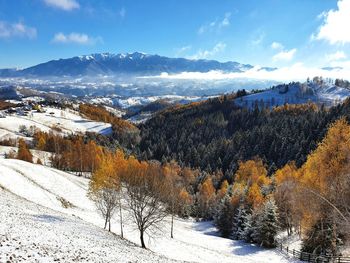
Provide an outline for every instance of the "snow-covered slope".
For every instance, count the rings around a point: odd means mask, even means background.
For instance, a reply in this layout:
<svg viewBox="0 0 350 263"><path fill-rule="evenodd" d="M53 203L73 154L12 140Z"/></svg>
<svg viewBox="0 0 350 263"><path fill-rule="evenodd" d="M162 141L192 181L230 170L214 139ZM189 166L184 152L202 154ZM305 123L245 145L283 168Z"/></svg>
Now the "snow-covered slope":
<svg viewBox="0 0 350 263"><path fill-rule="evenodd" d="M257 102L259 106L264 101L264 105L273 107L274 106L282 105L287 103L290 104L299 104L303 103L312 102L323 104L327 106L332 106L337 104L345 100L350 94L350 89L339 87L332 84L327 84L320 85L312 82L308 83L301 83L296 83L279 85L265 91L241 97L235 100L238 105L250 107L254 106Z"/></svg>
<svg viewBox="0 0 350 263"><path fill-rule="evenodd" d="M131 243L101 229L74 216L52 210L24 199L0 188L0 262L151 262L173 262L173 261L147 250L144 250Z"/></svg>
<svg viewBox="0 0 350 263"><path fill-rule="evenodd" d="M110 236L104 235L98 229L91 226L86 221L102 228L104 222L97 213L94 204L87 198L88 179L79 177L54 169L17 160L0 159L0 185L18 197L14 198L7 194L0 194L0 204L10 206L5 209L14 218L0 222L1 235L11 232L15 227L16 223L23 224L14 234L11 239L10 246L19 246L21 251L25 251L31 240L35 243L45 248L52 248L61 237L63 241L62 251L66 251L67 243L78 244L78 248L74 247L68 254L71 255L76 249L82 252L81 255L91 256L93 251L97 256L110 248L111 252L109 260L115 256L115 261L126 262L127 258L117 257L119 249L124 251L128 248L113 247L113 242L120 242L116 237L111 241ZM170 231L169 218L156 236L146 238L146 244L153 251L168 258L179 260L195 262L261 262L292 262L277 250L267 250L245 243L222 238L218 236L216 230L210 222L195 222L191 220L175 219L175 226L174 239L170 239ZM138 233L132 223L132 219L124 208L123 212L126 219L124 226L125 238L133 242L139 243ZM117 215L113 221L112 230L119 234L119 229ZM31 224L35 224L33 229L39 228L39 233L43 234L48 231L47 236L41 239L32 229ZM24 243L24 247L18 245L17 239ZM29 200L21 205L22 201L19 197ZM11 212L11 202L13 204L15 212ZM51 235L55 236L52 242L48 239ZM40 250L34 246L30 251ZM36 206L39 211L32 212ZM18 215L22 209L24 215ZM79 218L85 221L76 220L72 218ZM80 230L87 225L89 225L86 229ZM66 209L63 204L69 204ZM67 228L63 227L67 221ZM62 237L69 236L67 240ZM96 252L93 250L96 245ZM78 231L82 231L80 236Z"/></svg>
<svg viewBox="0 0 350 263"><path fill-rule="evenodd" d="M111 125L107 123L98 122L89 120L82 117L76 112L72 111L68 109L65 110L54 108L47 107L49 108L45 108L46 112L44 113L39 113L35 111L30 112L28 116L12 115L5 118L0 118L0 139L4 139L16 137L21 136L19 133L20 126L23 125L27 127L34 126L39 129L46 132L50 131L53 127L59 128L63 133L67 134L79 132L85 133L86 132L94 132L104 134L109 134L112 132Z"/></svg>

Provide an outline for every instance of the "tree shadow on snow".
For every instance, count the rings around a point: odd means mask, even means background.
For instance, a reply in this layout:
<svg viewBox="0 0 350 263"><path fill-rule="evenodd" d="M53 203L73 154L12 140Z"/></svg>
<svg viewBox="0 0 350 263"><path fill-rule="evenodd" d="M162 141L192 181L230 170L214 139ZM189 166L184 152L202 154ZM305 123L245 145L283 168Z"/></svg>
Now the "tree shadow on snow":
<svg viewBox="0 0 350 263"><path fill-rule="evenodd" d="M195 226L193 226L195 230L201 232L206 235L215 236L220 236L218 231L217 230L214 226L212 222L213 221L204 221L202 222L194 222L193 225Z"/></svg>
<svg viewBox="0 0 350 263"><path fill-rule="evenodd" d="M246 242L240 241L233 241L232 248L233 246L233 253L236 255L250 255L258 253L262 251L262 248L254 244L244 243Z"/></svg>
<svg viewBox="0 0 350 263"><path fill-rule="evenodd" d="M39 221L43 222L52 223L58 222L62 222L65 220L62 218L57 216L47 215L35 215L34 217Z"/></svg>

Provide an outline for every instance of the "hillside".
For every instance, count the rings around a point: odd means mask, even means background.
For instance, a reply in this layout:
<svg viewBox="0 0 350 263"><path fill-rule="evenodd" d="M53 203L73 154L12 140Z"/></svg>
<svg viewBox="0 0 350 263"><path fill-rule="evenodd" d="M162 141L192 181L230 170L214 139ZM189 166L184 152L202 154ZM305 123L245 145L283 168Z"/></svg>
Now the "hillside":
<svg viewBox="0 0 350 263"><path fill-rule="evenodd" d="M47 132L53 130L65 135L73 133L78 133L93 132L107 135L112 133L111 124L100 122L90 120L79 115L79 113L75 111L67 109L61 109L50 107L45 107L45 112L37 112L33 110L26 114L19 108L17 113L7 114L3 115L3 118L0 118L0 139L5 139L21 137L25 137L27 135L20 131L21 126L25 126L28 131L30 127L34 127L42 131Z"/></svg>
<svg viewBox="0 0 350 263"><path fill-rule="evenodd" d="M246 108L236 104L236 100L242 100L231 96L224 96L199 103L193 103L189 105L176 107L161 112L140 126L141 134L140 151L143 159L156 159L161 161L174 159L183 165L210 171L222 171L224 175L220 179L232 179L240 160L248 160L257 156L264 160L268 168L270 174L290 161L295 161L298 167L305 162L307 154L311 152L322 139L329 124L342 116L350 117L350 108L348 100L340 105L329 108L323 108L312 104L308 105L291 105L281 106L274 109L266 108ZM262 92L249 96L261 96Z"/></svg>
<svg viewBox="0 0 350 263"><path fill-rule="evenodd" d="M7 190L0 190L1 210L9 213L1 213L1 217L7 214L6 218L1 218L1 222L8 222L0 226L1 235L6 237L2 242L5 246L0 247L1 254L11 253L18 257L31 255L41 259L50 259L54 257L52 250L59 246L59 252L56 256L62 259L77 257L78 262L92 261L100 256L114 262L125 262L126 259L139 262L167 262L162 256L157 256L148 251L142 251L133 244L127 242L98 228L103 225L103 221L95 210L95 206L86 196L88 185L88 179L81 178L58 170L17 160L0 159L0 185ZM175 219L175 236L173 240L169 236L169 225L168 219L155 238L147 238L147 243L151 250L172 259L196 262L216 262L220 257L220 262L231 262L235 261L246 262L290 262L277 250L266 250L250 244L219 237L215 228L208 222L201 222L197 223L191 220ZM132 226L130 219L126 216L125 229L125 238L134 242L138 242L138 234ZM118 219L113 219L112 229L118 234ZM68 244L74 243L74 248Z"/></svg>
<svg viewBox="0 0 350 263"><path fill-rule="evenodd" d="M319 104L323 104L326 106L333 106L343 102L346 98L350 96L350 89L345 87L341 87L331 83L322 83L308 82L304 83L296 82L295 83L285 84L274 86L273 88L257 93L241 97L234 101L239 105L245 107L254 107L255 104L261 105L262 103L266 106L272 107L286 104L301 104L311 102Z"/></svg>
<svg viewBox="0 0 350 263"><path fill-rule="evenodd" d="M174 262L174 261L155 254L150 251L144 250L131 243L101 229L74 216L58 212L48 208L29 201L6 190L0 187L0 222L0 262L19 262L23 261L30 262L112 262Z"/></svg>

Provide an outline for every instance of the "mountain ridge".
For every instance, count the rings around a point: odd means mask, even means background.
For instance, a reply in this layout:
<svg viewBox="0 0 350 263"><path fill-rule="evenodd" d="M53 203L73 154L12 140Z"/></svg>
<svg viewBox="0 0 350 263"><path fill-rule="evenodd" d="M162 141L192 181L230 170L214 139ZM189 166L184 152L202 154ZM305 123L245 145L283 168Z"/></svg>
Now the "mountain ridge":
<svg viewBox="0 0 350 263"><path fill-rule="evenodd" d="M132 53L121 53L117 54L111 53L96 53L88 55L76 56L69 58L53 60L35 65L21 70L11 69L0 69L0 76L5 77L24 77L31 76L35 77L64 76L69 76L73 77L82 76L113 75L123 74L146 75L159 74L165 72L170 73L193 72L207 72L215 70L226 72L244 72L254 67L249 64L243 64L234 61L220 62L216 60L198 59L197 60L182 58L172 58L164 56L147 54L138 52ZM270 68L266 67L265 70L275 70L275 68Z"/></svg>

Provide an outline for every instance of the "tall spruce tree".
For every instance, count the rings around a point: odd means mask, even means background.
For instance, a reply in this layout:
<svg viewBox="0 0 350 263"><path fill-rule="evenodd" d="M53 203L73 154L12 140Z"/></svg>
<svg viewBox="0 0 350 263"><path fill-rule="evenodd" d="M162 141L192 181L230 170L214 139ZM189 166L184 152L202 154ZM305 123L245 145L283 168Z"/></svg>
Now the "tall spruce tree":
<svg viewBox="0 0 350 263"><path fill-rule="evenodd" d="M236 215L234 219L234 231L233 235L235 239L240 240L244 239L245 223L247 215L247 213L245 207L242 205L241 204L237 210Z"/></svg>
<svg viewBox="0 0 350 263"><path fill-rule="evenodd" d="M263 207L258 216L257 222L254 235L255 242L264 247L271 248L277 246L275 238L277 234L278 230L278 222L277 207L272 197L265 202Z"/></svg>
<svg viewBox="0 0 350 263"><path fill-rule="evenodd" d="M235 209L234 211L234 206L232 205L230 196L227 193L220 201L214 217L214 222L216 226L220 232L223 237L230 237L233 231L234 219Z"/></svg>

